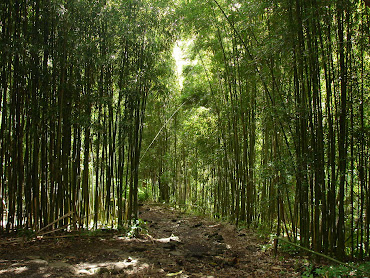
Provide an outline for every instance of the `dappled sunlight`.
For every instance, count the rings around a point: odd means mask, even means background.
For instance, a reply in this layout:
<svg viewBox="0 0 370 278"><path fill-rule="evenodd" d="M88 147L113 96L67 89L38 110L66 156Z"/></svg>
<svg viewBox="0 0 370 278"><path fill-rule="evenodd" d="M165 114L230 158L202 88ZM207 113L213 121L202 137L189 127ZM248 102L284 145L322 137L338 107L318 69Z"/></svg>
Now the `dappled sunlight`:
<svg viewBox="0 0 370 278"><path fill-rule="evenodd" d="M181 242L180 238L179 237L172 234L171 235L170 237L160 238L155 238L148 234L144 235L140 235L142 236L140 238L132 237L116 237L115 240L117 240L127 242L143 242L143 243L148 242L155 243L153 242L167 243L175 241L177 242Z"/></svg>
<svg viewBox="0 0 370 278"><path fill-rule="evenodd" d="M26 266L22 266L16 267L17 266L9 268L8 269L0 270L0 275L9 275L14 274L19 275L28 270L28 267Z"/></svg>
<svg viewBox="0 0 370 278"><path fill-rule="evenodd" d="M35 270L40 276L45 278L49 277L57 270L61 270L65 273L68 273L79 276L89 276L106 273L113 274L122 274L124 273L128 275L135 274L139 274L149 269L150 265L138 258L128 257L127 259L116 261L92 262L85 262L74 264L70 264L63 261L57 261L47 262L42 267L34 262L33 260L27 261L21 264L15 264L6 269L0 270L0 276L15 277L25 277L29 276L31 272L35 274Z"/></svg>
<svg viewBox="0 0 370 278"><path fill-rule="evenodd" d="M12 243L12 251L2 253L0 276L16 278L31 277L40 277L44 278L55 277L149 277L251 277L277 277L272 274L288 267L284 264L280 264L260 250L258 242L253 236L247 236L247 231L239 232L229 225L213 222L200 217L182 214L172 208L150 209L143 207L141 215L143 219L147 219L142 226L142 232L133 237L124 236L124 233L112 231L105 233L102 237L98 235L70 238L56 238L52 240L41 240L36 244L29 242L25 243L23 248L18 248L19 243Z"/></svg>
<svg viewBox="0 0 370 278"><path fill-rule="evenodd" d="M144 274L149 272L151 268L149 263L144 262L144 258L139 258L132 256L125 256L127 259L117 259L117 261L109 259L108 260L96 261L96 258L91 261L79 262L74 264L69 262L66 260L44 260L38 259L26 260L10 265L8 268L0 270L0 276L13 277L27 277L34 273L38 273L39 277L47 278L52 276L57 271L61 271L66 274L73 276L79 276L84 277L103 274L105 273L110 274L123 274L127 275L140 274ZM120 251L120 249L112 249L111 252L116 251ZM107 250L102 249L102 254ZM3 261L5 264L11 261Z"/></svg>
<svg viewBox="0 0 370 278"><path fill-rule="evenodd" d="M126 274L139 273L145 269L149 268L149 264L140 262L140 259L129 257L122 261L113 262L109 261L104 262L94 263L87 262L74 265L76 275L87 275L87 276L91 275L107 273L117 274L120 273L125 272Z"/></svg>
<svg viewBox="0 0 370 278"><path fill-rule="evenodd" d="M189 40L185 41L181 40L178 40L174 45L172 52L172 55L175 61L176 65L176 74L178 82L180 89L182 89L184 81L183 70L184 67L191 64L195 64L198 60L192 61L191 61L186 57L186 53L193 42L193 40Z"/></svg>

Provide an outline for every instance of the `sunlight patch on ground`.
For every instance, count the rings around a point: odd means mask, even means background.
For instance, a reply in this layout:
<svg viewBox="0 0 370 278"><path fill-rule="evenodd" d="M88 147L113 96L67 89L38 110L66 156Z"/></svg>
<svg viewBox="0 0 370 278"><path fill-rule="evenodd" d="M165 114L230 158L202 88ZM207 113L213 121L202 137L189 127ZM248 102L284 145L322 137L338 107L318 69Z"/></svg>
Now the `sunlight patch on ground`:
<svg viewBox="0 0 370 278"><path fill-rule="evenodd" d="M163 243L168 243L172 241L174 241L181 242L179 238L179 237L172 235L170 237L166 238L156 239L156 241Z"/></svg>
<svg viewBox="0 0 370 278"><path fill-rule="evenodd" d="M74 266L76 275L93 275L107 273L117 274L123 272L128 273L126 274L133 273L138 273L150 267L147 263L139 264L139 259L135 259L130 257L122 261L113 262L89 263L81 263Z"/></svg>
<svg viewBox="0 0 370 278"><path fill-rule="evenodd" d="M53 261L49 262L43 261L43 263L37 263L35 260L27 261L23 264L17 263L10 266L9 268L0 270L0 276L11 277L17 275L23 275L28 276L26 273L31 270L36 269L40 276L45 278L50 277L55 270L51 270L54 269L63 270L63 272L73 274L79 276L87 276L98 275L106 273L111 274L125 274L127 275L144 273L150 269L150 265L148 263L142 262L137 258L127 257L129 258L119 261L91 262L86 262L75 264L70 264L64 261ZM28 266L24 264L30 264L31 268Z"/></svg>
<svg viewBox="0 0 370 278"><path fill-rule="evenodd" d="M221 224L215 224L214 225L210 225L207 227L211 228L214 228L221 227Z"/></svg>
<svg viewBox="0 0 370 278"><path fill-rule="evenodd" d="M18 275L28 270L28 267L26 266L21 266L19 267L12 267L8 269L0 270L0 275L7 275L16 274Z"/></svg>

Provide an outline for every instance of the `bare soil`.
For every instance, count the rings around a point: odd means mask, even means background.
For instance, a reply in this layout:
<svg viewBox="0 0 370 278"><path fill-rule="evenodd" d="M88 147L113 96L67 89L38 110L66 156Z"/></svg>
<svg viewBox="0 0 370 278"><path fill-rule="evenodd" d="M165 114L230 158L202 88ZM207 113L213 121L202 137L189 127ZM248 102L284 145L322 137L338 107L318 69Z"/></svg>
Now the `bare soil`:
<svg viewBox="0 0 370 278"><path fill-rule="evenodd" d="M237 230L233 225L212 221L202 217L182 213L168 206L156 205L144 205L140 211L140 218L146 221L147 235L143 235L138 238L128 238L117 232L109 231L98 236L57 237L46 239L36 239L24 242L11 238L3 238L0 242L0 277L149 277L257 277L299 277L302 267L300 262L292 258L275 257L271 251L264 251L261 246L265 243L249 230Z"/></svg>

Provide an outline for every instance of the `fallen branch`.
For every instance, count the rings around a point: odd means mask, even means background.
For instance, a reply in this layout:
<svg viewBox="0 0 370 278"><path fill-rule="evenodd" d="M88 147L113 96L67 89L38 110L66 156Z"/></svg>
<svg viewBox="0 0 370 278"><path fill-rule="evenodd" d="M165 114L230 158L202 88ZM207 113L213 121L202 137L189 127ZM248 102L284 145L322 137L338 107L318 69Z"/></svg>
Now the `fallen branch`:
<svg viewBox="0 0 370 278"><path fill-rule="evenodd" d="M296 247L311 253L322 257L334 262L352 269L366 274L370 276L370 272L369 272L348 264L344 262L342 262L338 260L321 253L317 252L307 248L294 243L287 240L283 238L277 236L276 241L280 240L289 244ZM277 241L276 244L277 245L278 245Z"/></svg>
<svg viewBox="0 0 370 278"><path fill-rule="evenodd" d="M39 235L40 235L40 233L59 221L64 219L70 216L75 212L71 211L70 212L60 217L51 223L44 227L38 231L36 232L36 236Z"/></svg>
<svg viewBox="0 0 370 278"><path fill-rule="evenodd" d="M57 229L52 230L41 233L38 233L37 236L44 236L44 235L52 233L63 230L72 224L68 224L66 225L61 227Z"/></svg>
<svg viewBox="0 0 370 278"><path fill-rule="evenodd" d="M102 235L104 234L96 235L89 235L78 233L75 233L71 234L60 235L48 236L42 236L42 239L49 239L66 238L101 238L108 238L112 237L112 234Z"/></svg>

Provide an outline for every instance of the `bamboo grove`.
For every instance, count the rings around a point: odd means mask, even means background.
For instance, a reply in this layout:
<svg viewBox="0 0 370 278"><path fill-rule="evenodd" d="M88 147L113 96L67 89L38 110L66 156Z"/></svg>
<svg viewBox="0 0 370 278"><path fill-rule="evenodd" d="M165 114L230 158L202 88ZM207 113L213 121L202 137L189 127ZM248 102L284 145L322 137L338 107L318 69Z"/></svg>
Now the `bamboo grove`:
<svg viewBox="0 0 370 278"><path fill-rule="evenodd" d="M190 46L183 48L191 62L183 68L184 86L174 102L167 99L155 99L161 109L153 107L148 109L156 112L157 117L148 117L148 121L158 130L163 123L158 123L158 118L169 119L178 106L183 105L182 112L173 117L159 137L143 164L142 179L151 180L154 194L158 199L194 209L217 218L226 218L239 225L252 226L275 232L316 251L342 258L348 257L363 259L369 255L370 226L369 143L369 12L365 2L348 0L330 1L309 0L245 1L188 1L178 12L183 21L181 25L183 38ZM155 135L147 131L148 140L144 135L144 144Z"/></svg>
<svg viewBox="0 0 370 278"><path fill-rule="evenodd" d="M137 219L138 198L151 198L231 221L237 225L244 225L275 233L316 251L342 258L363 259L369 255L370 229L369 92L369 61L370 25L367 1L353 0L284 0L238 1L234 0L174 1L114 0L84 1L41 0L29 1L8 0L1 2L0 153L0 228L2 232L24 229L39 230L64 216L70 216L54 223L54 230L68 226L74 228L121 227L132 219ZM172 51L177 43L188 58L181 75L177 77Z"/></svg>
<svg viewBox="0 0 370 278"><path fill-rule="evenodd" d="M72 1L46 0L26 1L1 1L1 32L0 36L1 52L1 71L0 192L1 201L0 212L0 230L7 231L26 229L37 230L66 215L74 215L54 224L54 230L68 225L72 227L89 228L103 225L122 226L126 220L137 217L138 170L142 132L147 96L152 91L165 89L159 66L165 68L164 60L170 43L168 34L170 25L164 22L165 6L153 8L143 1Z"/></svg>

